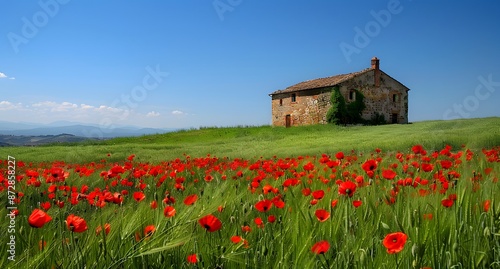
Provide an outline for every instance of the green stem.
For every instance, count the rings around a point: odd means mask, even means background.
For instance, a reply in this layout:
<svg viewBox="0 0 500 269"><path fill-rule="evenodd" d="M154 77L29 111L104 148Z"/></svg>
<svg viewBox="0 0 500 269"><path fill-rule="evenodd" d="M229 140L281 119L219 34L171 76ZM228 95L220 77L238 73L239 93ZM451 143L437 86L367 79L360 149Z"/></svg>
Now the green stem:
<svg viewBox="0 0 500 269"><path fill-rule="evenodd" d="M328 260L325 254L324 253L322 254L325 260L326 266L327 264L326 268L330 268L330 265Z"/></svg>
<svg viewBox="0 0 500 269"><path fill-rule="evenodd" d="M348 211L349 203L346 203L345 206L345 235L347 236L349 233L349 216Z"/></svg>
<svg viewBox="0 0 500 269"><path fill-rule="evenodd" d="M394 254L396 262L396 269L400 268L399 267L398 254L396 254L398 253Z"/></svg>

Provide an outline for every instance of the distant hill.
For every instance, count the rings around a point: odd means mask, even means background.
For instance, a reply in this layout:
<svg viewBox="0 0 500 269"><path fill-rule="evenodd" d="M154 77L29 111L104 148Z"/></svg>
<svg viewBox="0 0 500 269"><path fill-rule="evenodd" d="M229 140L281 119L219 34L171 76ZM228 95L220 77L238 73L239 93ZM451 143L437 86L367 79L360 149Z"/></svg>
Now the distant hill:
<svg viewBox="0 0 500 269"><path fill-rule="evenodd" d="M115 128L105 128L98 125L87 124L83 124L75 122L60 121L47 124L28 123L24 122L23 123L0 121L0 146L16 146L23 145L30 146L54 143L59 143L78 142L86 140L106 139L120 137L130 137L155 134L161 134L177 130L173 129L142 128L134 126L119 126Z"/></svg>
<svg viewBox="0 0 500 269"><path fill-rule="evenodd" d="M98 125L76 123L74 122L56 122L49 124L23 123L15 123L0 121L0 135L29 136L38 136L68 134L73 135L78 137L95 138L101 139L106 138L137 136L153 134L160 134L177 130L172 128L167 129L149 128L142 128L134 126L119 126L112 128L105 128Z"/></svg>
<svg viewBox="0 0 500 269"><path fill-rule="evenodd" d="M488 118L415 122L411 124L393 124L374 126L346 126L324 125L298 126L290 128L269 126L247 127L202 128L176 131L163 134L132 137L122 137L97 141L88 147L73 147L65 145L46 147L34 147L28 151L20 147L11 147L5 152L26 162L31 161L37 162L59 160L70 162L97 162L109 153L113 161L124 160L133 153L142 161L172 160L189 156L193 158L212 156L232 158L280 158L304 156L318 156L323 153L333 156L340 151L350 155L351 151L369 153L379 148L383 154L395 154L399 151L408 153L415 144L420 144L430 153L443 149L447 145L452 146L454 152L464 149L462 145L469 149L479 151L483 148L492 148L500 145L500 117Z"/></svg>
<svg viewBox="0 0 500 269"><path fill-rule="evenodd" d="M72 143L79 142L87 140L98 140L95 138L91 138L75 136L70 134L60 134L58 135L53 135L31 136L24 136L4 135L0 135L0 147L9 146L36 146L48 144L65 143Z"/></svg>

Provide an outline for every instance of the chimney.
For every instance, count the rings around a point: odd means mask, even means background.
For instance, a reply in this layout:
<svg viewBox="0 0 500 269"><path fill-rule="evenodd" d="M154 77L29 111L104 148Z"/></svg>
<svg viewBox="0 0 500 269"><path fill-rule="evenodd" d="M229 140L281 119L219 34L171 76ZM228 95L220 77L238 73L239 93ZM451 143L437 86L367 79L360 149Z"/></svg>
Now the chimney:
<svg viewBox="0 0 500 269"><path fill-rule="evenodd" d="M374 71L374 86L376 87L380 87L380 73L379 64L379 60L377 57L373 57L371 60L371 67Z"/></svg>

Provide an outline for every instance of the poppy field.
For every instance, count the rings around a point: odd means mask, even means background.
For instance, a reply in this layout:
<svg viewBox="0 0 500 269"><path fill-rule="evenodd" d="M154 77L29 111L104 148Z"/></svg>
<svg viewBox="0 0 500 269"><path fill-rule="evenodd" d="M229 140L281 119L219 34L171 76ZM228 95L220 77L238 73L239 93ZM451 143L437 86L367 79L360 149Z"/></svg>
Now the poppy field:
<svg viewBox="0 0 500 269"><path fill-rule="evenodd" d="M207 155L202 157L185 155L158 162L150 162L132 153L125 159L116 162L112 152L99 156L100 161L84 163L46 162L27 162L10 156L0 162L0 198L6 206L1 208L4 219L0 226L2 237L0 268L7 268L500 268L500 186L498 182L500 167L500 146L473 151L465 145L458 147L446 146L437 150L429 150L416 143L411 148L387 152L378 148L368 152L337 151L316 155L243 159Z"/></svg>

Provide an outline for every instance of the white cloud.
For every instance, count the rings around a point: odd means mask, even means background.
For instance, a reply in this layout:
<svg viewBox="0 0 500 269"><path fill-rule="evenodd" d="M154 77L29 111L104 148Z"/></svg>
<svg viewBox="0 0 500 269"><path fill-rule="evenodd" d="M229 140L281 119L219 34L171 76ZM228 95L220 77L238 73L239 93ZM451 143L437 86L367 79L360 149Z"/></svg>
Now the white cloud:
<svg viewBox="0 0 500 269"><path fill-rule="evenodd" d="M0 79L8 79L13 80L16 78L14 77L10 77L8 76L4 73L0 72Z"/></svg>
<svg viewBox="0 0 500 269"><path fill-rule="evenodd" d="M32 107L36 108L36 109L44 111L59 112L67 112L76 110L78 107L78 105L68 102L64 102L60 103L49 101L42 101L44 102L40 102L32 104Z"/></svg>
<svg viewBox="0 0 500 269"><path fill-rule="evenodd" d="M94 111L104 113L109 113L107 112L114 113L121 113L126 111L123 109L118 108L114 107L104 106L106 105L101 105L97 108L94 108Z"/></svg>
<svg viewBox="0 0 500 269"><path fill-rule="evenodd" d="M80 108L84 110L90 110L95 109L95 107L90 105L82 104L80 104Z"/></svg>
<svg viewBox="0 0 500 269"><path fill-rule="evenodd" d="M119 108L102 105L98 106L98 107L90 105L84 104L77 105L77 104L69 102L63 102L59 103L51 101L45 101L41 102L35 103L30 106L38 110L44 111L59 112L83 112L87 113L91 112L95 112L103 114L116 113L122 113L126 110Z"/></svg>
<svg viewBox="0 0 500 269"><path fill-rule="evenodd" d="M98 104L77 103L66 101L43 101L27 103L16 103L6 100L0 100L0 114L13 120L18 121L33 121L46 123L60 120L81 122L86 123L101 124L102 122L109 123L113 125L121 125L119 124L133 125L140 123L144 125L152 126L158 124L162 114L156 110L147 110L142 113L126 106L121 106L117 107ZM171 112L176 115L186 115L181 111L177 110ZM161 124L165 124L162 120Z"/></svg>
<svg viewBox="0 0 500 269"><path fill-rule="evenodd" d="M52 111L57 112L63 112L72 111L79 107L78 106L78 105L68 102L63 102L60 104L56 104L52 109Z"/></svg>
<svg viewBox="0 0 500 269"><path fill-rule="evenodd" d="M49 108L55 106L57 103L49 101L43 101L45 102L40 102L32 104L32 107L41 108Z"/></svg>
<svg viewBox="0 0 500 269"><path fill-rule="evenodd" d="M152 111L148 113L147 112L146 117L156 117L160 116L160 113L158 112Z"/></svg>
<svg viewBox="0 0 500 269"><path fill-rule="evenodd" d="M21 103L15 104L8 101L0 101L0 111L10 110L15 109L22 108L22 104Z"/></svg>

